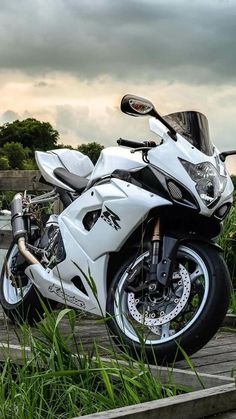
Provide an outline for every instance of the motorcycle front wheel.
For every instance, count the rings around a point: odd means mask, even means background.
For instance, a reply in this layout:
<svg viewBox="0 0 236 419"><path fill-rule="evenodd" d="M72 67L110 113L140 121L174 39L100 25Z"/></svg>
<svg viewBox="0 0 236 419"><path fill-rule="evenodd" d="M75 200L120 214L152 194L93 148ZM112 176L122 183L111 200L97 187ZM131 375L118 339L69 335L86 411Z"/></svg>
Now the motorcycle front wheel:
<svg viewBox="0 0 236 419"><path fill-rule="evenodd" d="M107 303L108 325L116 341L122 349L129 352L136 358L144 355L147 361L156 363L160 365L183 359L184 351L189 355L193 354L205 345L214 335L222 323L228 308L230 297L231 283L229 273L226 265L218 250L212 246L204 243L199 244L189 243L179 247L172 279L169 287L155 291L155 283L146 286L147 271L150 265L148 252L143 253L135 259L135 255L127 261L116 274L109 289Z"/></svg>

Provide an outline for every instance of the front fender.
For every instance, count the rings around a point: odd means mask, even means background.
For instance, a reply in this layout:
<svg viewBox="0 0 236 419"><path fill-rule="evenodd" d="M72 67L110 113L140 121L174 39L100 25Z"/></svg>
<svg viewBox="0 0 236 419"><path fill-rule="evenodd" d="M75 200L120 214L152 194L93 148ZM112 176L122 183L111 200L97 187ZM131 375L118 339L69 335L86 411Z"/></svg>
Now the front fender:
<svg viewBox="0 0 236 419"><path fill-rule="evenodd" d="M212 240L208 239L204 237L198 236L189 235L178 239L181 244L195 242L198 242L200 245L202 241L202 243L207 244L214 248L220 252L223 252L223 249L219 244Z"/></svg>

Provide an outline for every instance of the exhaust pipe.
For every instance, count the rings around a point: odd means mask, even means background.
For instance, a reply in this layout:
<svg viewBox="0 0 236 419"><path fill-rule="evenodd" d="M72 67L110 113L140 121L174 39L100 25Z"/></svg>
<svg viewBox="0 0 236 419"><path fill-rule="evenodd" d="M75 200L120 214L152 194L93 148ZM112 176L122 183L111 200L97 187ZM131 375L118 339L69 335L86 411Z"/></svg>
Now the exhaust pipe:
<svg viewBox="0 0 236 419"><path fill-rule="evenodd" d="M18 245L19 251L29 264L38 264L40 263L36 257L26 248L26 242L25 238L27 234L27 230L25 224L23 216L23 212L22 195L19 193L14 196L11 205L11 219L13 238Z"/></svg>
<svg viewBox="0 0 236 419"><path fill-rule="evenodd" d="M19 251L21 254L26 260L30 264L40 264L40 263L36 257L26 248L25 239L25 237L19 237L17 242L19 250Z"/></svg>

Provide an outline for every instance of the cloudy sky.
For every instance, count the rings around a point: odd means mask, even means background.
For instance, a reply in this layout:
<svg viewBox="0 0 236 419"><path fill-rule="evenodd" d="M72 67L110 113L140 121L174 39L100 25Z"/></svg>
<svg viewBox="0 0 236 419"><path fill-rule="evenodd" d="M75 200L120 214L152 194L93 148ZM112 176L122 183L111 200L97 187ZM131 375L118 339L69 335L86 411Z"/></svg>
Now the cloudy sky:
<svg viewBox="0 0 236 419"><path fill-rule="evenodd" d="M124 94L131 93L146 97L153 101L162 115L180 110L199 110L208 116L212 138L217 147L223 150L236 148L235 134L236 128L236 0L126 0L1 0L0 11L0 123L31 117L51 122L60 134L61 142L76 145L83 142L96 141L106 145L114 145L120 136L132 139L155 138L148 130L148 120L128 117L119 111L120 100ZM230 159L228 169L236 171L236 160Z"/></svg>

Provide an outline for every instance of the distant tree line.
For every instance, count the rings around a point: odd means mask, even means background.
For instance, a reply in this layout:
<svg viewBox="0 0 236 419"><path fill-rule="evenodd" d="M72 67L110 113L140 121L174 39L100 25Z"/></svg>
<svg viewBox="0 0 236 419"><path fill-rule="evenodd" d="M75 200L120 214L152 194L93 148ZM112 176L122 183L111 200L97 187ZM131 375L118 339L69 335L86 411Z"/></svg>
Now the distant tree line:
<svg viewBox="0 0 236 419"><path fill-rule="evenodd" d="M7 123L0 126L0 170L20 169L29 170L38 169L34 157L35 150L45 151L60 148L65 148L76 149L89 156L93 163L96 163L101 151L104 147L96 142L92 142L87 144L82 144L74 148L70 146L62 144L58 144L59 134L57 130L55 130L49 122L41 122L33 118L28 118L22 121L17 120L11 123Z"/></svg>

